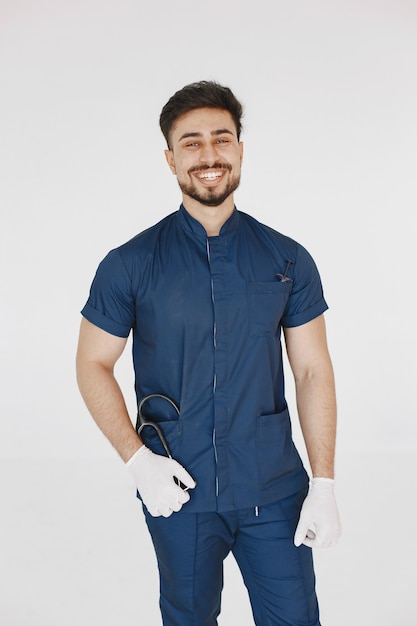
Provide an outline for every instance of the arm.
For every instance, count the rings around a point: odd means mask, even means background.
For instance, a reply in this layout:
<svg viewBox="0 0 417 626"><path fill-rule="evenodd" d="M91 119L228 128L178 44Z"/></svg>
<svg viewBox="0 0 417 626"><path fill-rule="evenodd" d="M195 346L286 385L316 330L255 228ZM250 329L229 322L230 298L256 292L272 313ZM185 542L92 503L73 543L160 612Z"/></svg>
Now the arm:
<svg viewBox="0 0 417 626"><path fill-rule="evenodd" d="M320 316L306 324L295 328L284 329L288 356L295 380L297 405L301 427L307 450L313 477L310 486L310 490L303 504L293 542L298 546L302 543L310 547L327 547L335 544L340 536L341 528L336 502L334 496L334 465L336 430L336 405L333 369L327 347L324 317Z"/></svg>
<svg viewBox="0 0 417 626"><path fill-rule="evenodd" d="M140 448L142 444L131 422L121 390L114 376L114 366L124 350L127 340L110 334L97 327L83 318L81 323L76 363L77 367L77 380L81 394L94 420L125 462Z"/></svg>
<svg viewBox="0 0 417 626"><path fill-rule="evenodd" d="M289 362L295 378L297 406L301 427L307 450L313 477L334 478L334 464L336 429L336 402L333 370L327 346L325 324L323 314L308 323L294 328L288 328L284 331Z"/></svg>
<svg viewBox="0 0 417 626"><path fill-rule="evenodd" d="M114 376L114 366L122 353L126 344L126 339L114 336L100 329L83 318L81 324L77 357L77 380L83 398L96 423L127 464L143 501L151 515L167 517L180 509L190 498L189 492L179 487L179 480L189 489L195 488L195 482L185 469L173 459L155 454L141 442L131 422L121 390Z"/></svg>

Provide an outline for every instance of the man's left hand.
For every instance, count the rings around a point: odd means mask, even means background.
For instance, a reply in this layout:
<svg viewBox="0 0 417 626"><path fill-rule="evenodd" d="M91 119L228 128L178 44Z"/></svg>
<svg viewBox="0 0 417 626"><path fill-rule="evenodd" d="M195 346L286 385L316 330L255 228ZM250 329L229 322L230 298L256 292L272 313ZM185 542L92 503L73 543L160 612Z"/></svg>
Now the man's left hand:
<svg viewBox="0 0 417 626"><path fill-rule="evenodd" d="M340 537L341 533L341 525L334 493L334 480L327 478L312 478L309 492L304 502L301 510L299 522L294 537L294 543L297 547L303 544L311 548L318 547L329 547L335 545Z"/></svg>

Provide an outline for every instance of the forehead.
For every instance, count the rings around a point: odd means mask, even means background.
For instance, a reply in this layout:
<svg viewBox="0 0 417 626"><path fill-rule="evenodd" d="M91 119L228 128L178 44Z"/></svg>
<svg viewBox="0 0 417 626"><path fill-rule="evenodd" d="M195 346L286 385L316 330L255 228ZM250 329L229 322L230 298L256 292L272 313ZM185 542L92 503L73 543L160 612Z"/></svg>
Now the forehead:
<svg viewBox="0 0 417 626"><path fill-rule="evenodd" d="M193 133L209 134L216 131L223 130L227 130L237 137L236 127L233 118L229 111L223 109L211 108L202 108L194 109L178 117L172 128L171 135L173 142L178 141L184 134Z"/></svg>

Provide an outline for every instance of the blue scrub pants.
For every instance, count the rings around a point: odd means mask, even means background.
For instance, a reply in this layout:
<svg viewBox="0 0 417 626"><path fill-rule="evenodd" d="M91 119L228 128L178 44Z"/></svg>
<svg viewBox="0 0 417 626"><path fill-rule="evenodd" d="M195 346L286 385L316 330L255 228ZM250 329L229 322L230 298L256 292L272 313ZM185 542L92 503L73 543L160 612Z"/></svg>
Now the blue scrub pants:
<svg viewBox="0 0 417 626"><path fill-rule="evenodd" d="M320 626L311 548L302 545L297 549L292 542L305 492L303 492L266 506L223 513L186 513L186 506L178 513L174 513L168 518L150 516L144 508L147 523L156 552L160 577L160 605L164 626L216 626L220 609L223 584L223 561L231 550L236 560L248 591L256 626Z"/></svg>

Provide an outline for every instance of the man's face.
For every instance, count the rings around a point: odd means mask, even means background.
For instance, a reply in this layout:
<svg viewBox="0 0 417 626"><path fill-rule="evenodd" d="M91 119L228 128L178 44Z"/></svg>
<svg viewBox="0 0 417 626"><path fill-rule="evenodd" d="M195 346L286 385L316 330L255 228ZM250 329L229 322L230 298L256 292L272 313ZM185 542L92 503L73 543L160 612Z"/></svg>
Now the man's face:
<svg viewBox="0 0 417 626"><path fill-rule="evenodd" d="M171 149L165 152L167 160L171 170L177 177L178 182L183 194L206 206L219 206L236 190L239 184L243 151L243 144L238 142L235 124L231 115L228 111L222 109L206 108L199 108L191 111L178 118L171 131L170 140Z"/></svg>

